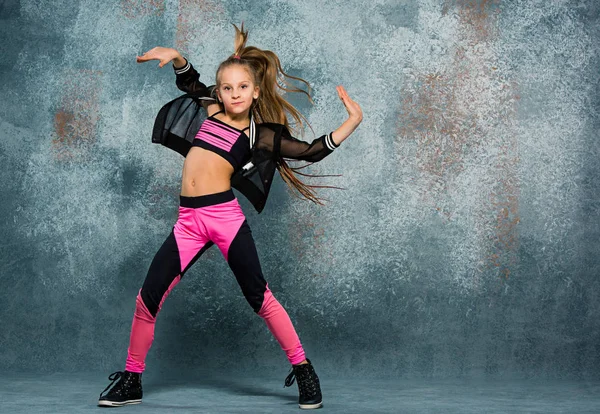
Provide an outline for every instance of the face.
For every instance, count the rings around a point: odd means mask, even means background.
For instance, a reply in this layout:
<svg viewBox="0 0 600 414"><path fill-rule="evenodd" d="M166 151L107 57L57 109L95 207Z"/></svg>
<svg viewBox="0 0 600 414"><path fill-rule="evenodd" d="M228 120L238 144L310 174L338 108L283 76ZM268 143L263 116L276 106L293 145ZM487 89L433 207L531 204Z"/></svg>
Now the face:
<svg viewBox="0 0 600 414"><path fill-rule="evenodd" d="M223 103L226 112L239 115L249 111L252 104L253 100L258 98L259 92L258 86L254 85L252 77L248 70L243 66L235 64L224 68L220 74L220 84L218 90L218 94L220 99Z"/></svg>

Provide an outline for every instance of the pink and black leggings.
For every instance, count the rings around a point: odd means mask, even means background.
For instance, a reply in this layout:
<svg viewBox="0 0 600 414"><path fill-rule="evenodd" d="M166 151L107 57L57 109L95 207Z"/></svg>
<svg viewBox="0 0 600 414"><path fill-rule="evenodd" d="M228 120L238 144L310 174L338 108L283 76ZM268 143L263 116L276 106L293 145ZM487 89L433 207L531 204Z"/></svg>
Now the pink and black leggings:
<svg viewBox="0 0 600 414"><path fill-rule="evenodd" d="M125 370L140 373L145 370L145 359L153 340L156 317L165 299L184 274L206 250L214 244L219 248L233 272L245 297L256 313L264 319L268 328L277 340L292 364L297 364L305 360L305 354L297 334L286 311L272 294L263 276L252 234L244 215L232 191L194 197L180 196L179 217L172 231L154 257L143 285L137 297Z"/></svg>

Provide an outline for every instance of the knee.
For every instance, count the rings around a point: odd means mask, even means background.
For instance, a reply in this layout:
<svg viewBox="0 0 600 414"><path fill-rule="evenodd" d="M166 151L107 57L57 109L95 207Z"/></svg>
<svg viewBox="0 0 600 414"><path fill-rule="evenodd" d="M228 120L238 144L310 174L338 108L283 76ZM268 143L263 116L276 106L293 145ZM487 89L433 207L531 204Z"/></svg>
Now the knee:
<svg viewBox="0 0 600 414"><path fill-rule="evenodd" d="M141 289L136 298L136 305L134 315L135 318L148 322L154 322L156 318L156 314L152 314L143 298Z"/></svg>
<svg viewBox="0 0 600 414"><path fill-rule="evenodd" d="M262 308L262 307L264 303L264 294L260 294L256 293L258 294L245 294L245 297L247 301L254 311L254 312L258 314Z"/></svg>
<svg viewBox="0 0 600 414"><path fill-rule="evenodd" d="M254 311L256 313L260 315L260 312L265 308L265 304L271 303L269 302L274 299L268 288L262 288L255 289L243 288L243 293L245 298Z"/></svg>
<svg viewBox="0 0 600 414"><path fill-rule="evenodd" d="M273 295L271 291L267 288L263 295L263 299L260 304L257 311L255 310L257 314L263 318L269 318L282 307Z"/></svg>
<svg viewBox="0 0 600 414"><path fill-rule="evenodd" d="M170 292L179 281L181 276L177 276L166 289L163 287L159 289L149 289L145 287L142 288L139 295L140 300L146 307L148 312L155 318L161 309L164 302Z"/></svg>
<svg viewBox="0 0 600 414"><path fill-rule="evenodd" d="M160 295L156 290L143 287L140 292L136 301L145 307L148 313L154 318L158 314L160 301L161 300Z"/></svg>
<svg viewBox="0 0 600 414"><path fill-rule="evenodd" d="M268 299L270 292L265 282L261 283L255 283L251 277L247 279L238 279L243 294L245 298L249 304L253 309L255 313L259 313L264 304Z"/></svg>

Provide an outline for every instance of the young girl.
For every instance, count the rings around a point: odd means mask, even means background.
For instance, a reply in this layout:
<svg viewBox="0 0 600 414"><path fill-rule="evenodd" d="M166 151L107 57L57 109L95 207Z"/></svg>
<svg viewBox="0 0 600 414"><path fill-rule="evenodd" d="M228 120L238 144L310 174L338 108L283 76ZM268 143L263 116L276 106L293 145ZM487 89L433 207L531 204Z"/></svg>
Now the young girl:
<svg viewBox="0 0 600 414"><path fill-rule="evenodd" d="M140 403L142 398L141 375L145 368L145 359L153 340L156 317L169 293L206 249L216 244L235 275L245 297L256 313L265 320L267 326L281 346L293 368L285 383L289 387L297 379L299 390L299 406L305 410L322 407L322 397L318 378L310 361L306 357L298 336L286 311L274 297L263 276L252 235L243 213L231 189L232 185L250 199L259 212L264 208L275 168L279 170L286 183L299 191L306 198L319 203L313 190L295 177L284 159L292 159L316 162L328 155L357 128L362 119L362 111L341 86L336 87L338 94L349 114L348 118L339 128L308 143L293 138L288 129L287 111L300 125L303 117L278 92L277 88L294 92L303 91L282 87L277 80L291 78L307 83L283 73L278 57L271 51L246 46L247 34L242 25L241 31L235 26L235 53L219 65L216 75L216 87L208 88L199 81L199 76L190 63L174 49L155 47L137 59L138 63L159 59L161 68L172 60L179 88L189 94L168 103L159 113L153 133L153 141L162 143L186 156L183 168L179 215L172 231L154 257L143 285L137 297L125 370L110 374L111 384L101 393L98 406L113 406ZM203 101L209 117L191 135L178 133L176 125L186 121L188 131L196 118L188 119L184 109L199 100Z"/></svg>

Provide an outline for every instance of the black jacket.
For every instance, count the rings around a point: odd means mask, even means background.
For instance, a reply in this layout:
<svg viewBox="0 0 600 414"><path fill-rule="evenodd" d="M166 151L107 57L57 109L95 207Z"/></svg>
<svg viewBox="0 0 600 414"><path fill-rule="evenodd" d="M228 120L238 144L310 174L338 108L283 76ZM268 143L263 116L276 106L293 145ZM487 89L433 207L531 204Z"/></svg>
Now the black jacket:
<svg viewBox="0 0 600 414"><path fill-rule="evenodd" d="M249 135L252 152L251 159L238 171L234 172L231 181L232 187L241 192L253 205L259 213L264 209L277 166L281 159L291 159L312 162L320 161L338 147L333 141L330 134L324 135L308 143L294 138L283 124L267 123L256 124L251 120ZM202 100L215 101L211 96L212 89L200 82L198 73L188 61L182 69L175 69L177 87L186 93L163 106L156 118L152 134L152 142L161 144L186 156L199 129L207 114L201 104Z"/></svg>

